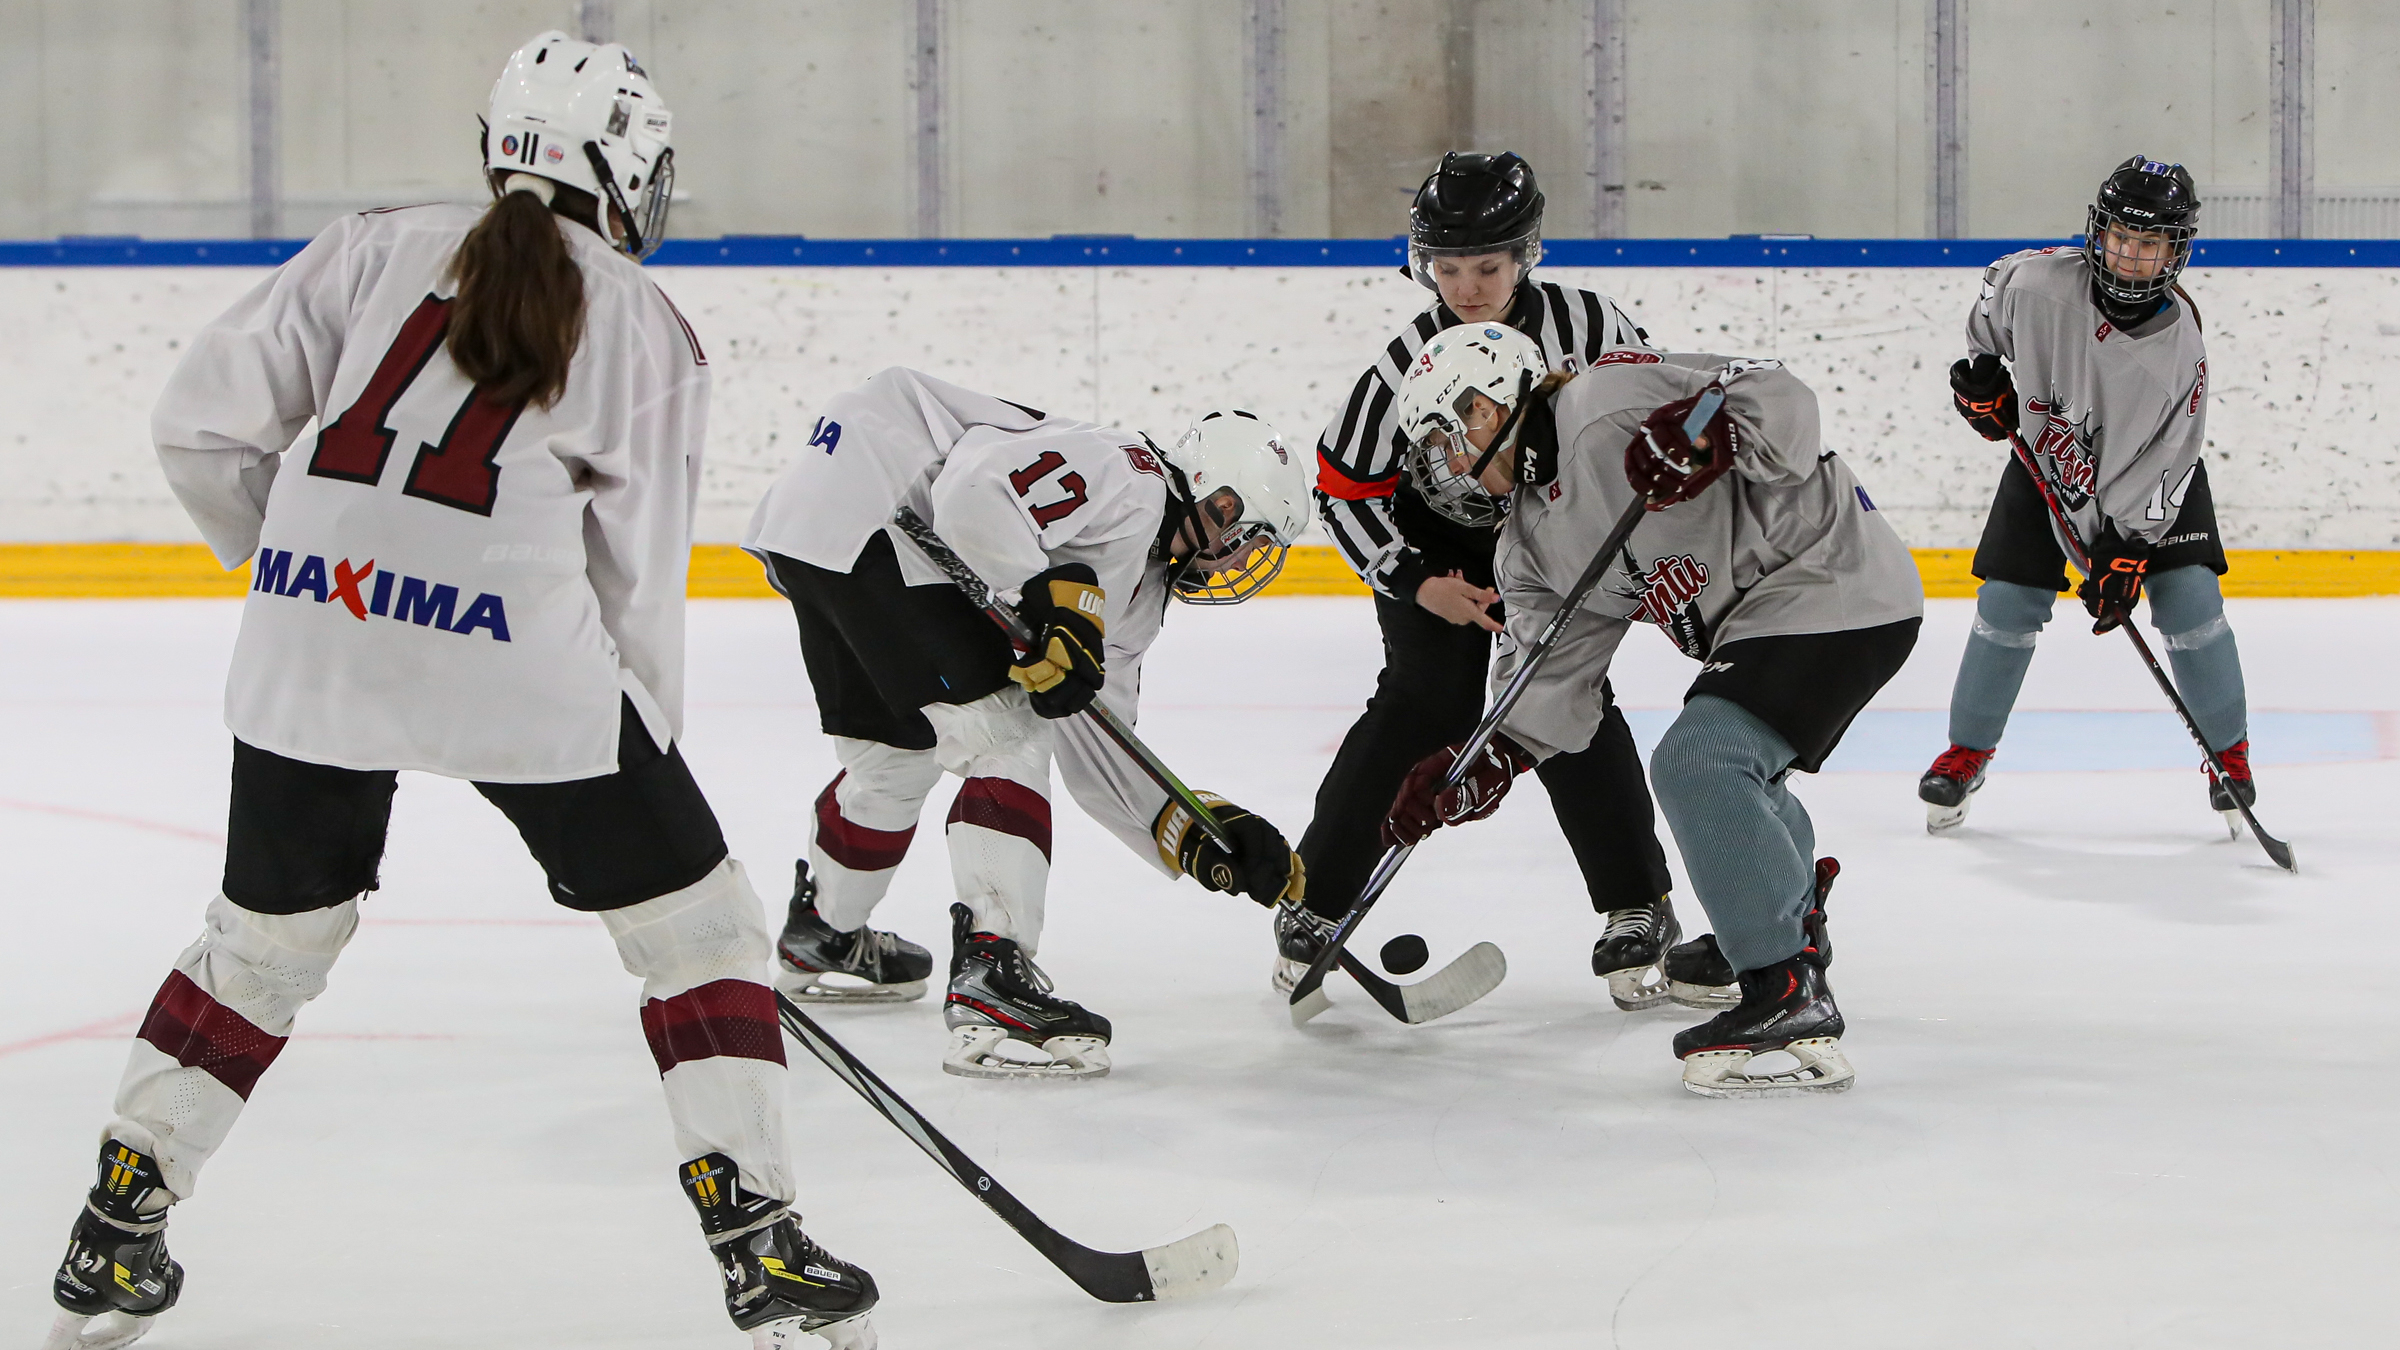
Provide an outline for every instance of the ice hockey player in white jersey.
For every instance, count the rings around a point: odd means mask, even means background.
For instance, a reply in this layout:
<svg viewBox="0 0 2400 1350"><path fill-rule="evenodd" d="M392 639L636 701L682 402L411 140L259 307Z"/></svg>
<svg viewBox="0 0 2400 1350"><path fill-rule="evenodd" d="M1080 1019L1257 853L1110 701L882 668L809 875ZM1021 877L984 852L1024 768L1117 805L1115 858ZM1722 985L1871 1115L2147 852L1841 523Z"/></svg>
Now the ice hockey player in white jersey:
<svg viewBox="0 0 2400 1350"><path fill-rule="evenodd" d="M1052 841L1048 783L1054 749L1066 784L1084 811L1161 869L1269 904L1303 897L1303 868L1282 834L1262 818L1222 801L1213 810L1240 847L1231 856L1079 713L1097 698L1128 724L1134 721L1143 655L1159 632L1170 597L1197 603L1238 603L1271 581L1307 516L1305 469L1266 423L1240 410L1208 412L1163 455L1143 437L1045 413L896 367L827 402L808 443L759 505L744 541L795 609L806 668L842 770L822 792L779 949L786 991L825 1002L917 998L933 965L929 951L867 924L912 840L923 803L945 769L964 780L944 823L955 885L944 1070L969 1077L1094 1077L1110 1069L1108 1019L1058 996L1036 964ZM1023 653L891 521L907 505L1033 628L1038 641Z"/></svg>
<svg viewBox="0 0 2400 1350"><path fill-rule="evenodd" d="M1792 771L1816 772L1861 708L1907 659L1922 616L1922 591L1913 559L1841 458L1821 448L1816 396L1778 363L1625 349L1607 354L1579 376L1546 375L1538 348L1511 330L1472 324L1436 335L1402 387L1402 425L1414 449L1515 498L1494 568L1510 621L1493 687L1504 687L1620 518L1639 498L1649 510L1458 788L1439 791L1465 744L1432 753L1409 772L1387 821L1391 843L1416 843L1438 827L1488 816L1517 774L1590 743L1604 713L1603 684L1615 649L1632 624L1650 622L1703 667L1651 759L1651 783L1715 933L1669 953L1668 978L1690 981L1693 966L1721 962L1740 989L1739 1004L1674 1038L1688 1089L1711 1097L1846 1089L1853 1077L1826 972L1831 958L1823 903L1839 864L1816 856L1811 818L1786 784ZM1684 428L1703 396L1724 400L1695 437ZM1752 1058L1788 1050L1792 1069L1751 1069Z"/></svg>
<svg viewBox="0 0 2400 1350"><path fill-rule="evenodd" d="M700 345L637 262L659 239L671 185L670 114L627 50L546 33L511 55L491 95L484 156L493 202L372 212L340 219L198 335L158 401L152 426L166 478L223 564L254 563L225 700L235 748L222 888L142 1021L103 1139L98 1177L53 1284L61 1312L45 1350L108 1350L139 1337L181 1292L164 1231L357 929L363 894L375 890L398 769L467 779L517 826L561 906L598 914L642 992L638 1019L662 1078L684 1190L695 1205L734 1321L764 1347L810 1330L842 1350L872 1348L873 1278L826 1253L800 1229L784 1125L785 1073L765 914L681 755L684 583L710 382ZM374 1216L352 1213L344 1231L371 1233ZM322 428L307 446L291 444L312 417Z"/></svg>
<svg viewBox="0 0 2400 1350"><path fill-rule="evenodd" d="M2041 483L2011 454L1972 564L1979 586L1976 615L1955 683L1946 748L1920 780L1929 831L1957 827L1986 776L2057 593L2067 589L2067 542L2053 522L2044 492L2067 513L2094 566L2077 593L2103 633L2126 621L2146 593L2179 691L2228 777L2210 782L2210 802L2238 835L2238 807L2255 801L2246 722L2246 693L2237 644L2225 616L2218 578L2228 570L2204 460L2208 376L2199 315L2177 280L2190 255L2201 205L2187 170L2136 155L2111 172L2088 211L2085 245L2015 253L1991 265L1966 325L1969 351L1950 371L1956 409L1987 440L2018 438L2040 468Z"/></svg>

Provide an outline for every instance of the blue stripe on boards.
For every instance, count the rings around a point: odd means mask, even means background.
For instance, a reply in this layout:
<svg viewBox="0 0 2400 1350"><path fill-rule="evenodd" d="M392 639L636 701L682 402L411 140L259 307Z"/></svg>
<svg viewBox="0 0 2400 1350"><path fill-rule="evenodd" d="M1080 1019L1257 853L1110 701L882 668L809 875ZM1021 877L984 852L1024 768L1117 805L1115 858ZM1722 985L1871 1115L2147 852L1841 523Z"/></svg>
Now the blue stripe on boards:
<svg viewBox="0 0 2400 1350"><path fill-rule="evenodd" d="M1147 239L1130 236L1061 236L1045 239L813 239L797 236L729 236L667 241L650 261L663 266L991 267L1190 266L1223 267L1399 267L1406 251L1402 239ZM1544 242L1544 264L1553 267L1979 267L2020 249L2074 243L2070 240L1553 239ZM136 266L274 266L290 258L306 240L147 240L131 237L72 237L48 241L0 241L0 267ZM2400 268L2400 240L2203 240L2195 246L2195 266Z"/></svg>

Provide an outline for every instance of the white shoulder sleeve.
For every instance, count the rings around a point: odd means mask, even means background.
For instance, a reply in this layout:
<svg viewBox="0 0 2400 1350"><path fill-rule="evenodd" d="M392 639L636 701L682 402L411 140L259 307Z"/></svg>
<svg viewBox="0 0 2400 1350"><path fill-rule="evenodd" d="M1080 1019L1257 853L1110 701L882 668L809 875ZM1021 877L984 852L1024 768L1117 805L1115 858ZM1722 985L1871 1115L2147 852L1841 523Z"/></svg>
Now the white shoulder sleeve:
<svg viewBox="0 0 2400 1350"><path fill-rule="evenodd" d="M230 569L249 557L257 547L267 496L282 454L310 418L320 415L342 353L361 261L352 255L362 216L342 216L198 334L170 377L152 414L152 437L166 480L221 563Z"/></svg>

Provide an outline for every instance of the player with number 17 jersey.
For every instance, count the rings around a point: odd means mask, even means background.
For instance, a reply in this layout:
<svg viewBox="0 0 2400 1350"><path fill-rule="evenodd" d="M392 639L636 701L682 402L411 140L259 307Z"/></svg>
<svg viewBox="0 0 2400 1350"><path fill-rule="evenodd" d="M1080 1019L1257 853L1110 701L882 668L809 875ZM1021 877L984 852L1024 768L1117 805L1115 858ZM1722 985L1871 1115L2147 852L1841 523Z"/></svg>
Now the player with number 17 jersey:
<svg viewBox="0 0 2400 1350"><path fill-rule="evenodd" d="M482 400L442 348L457 287L444 273L478 210L438 204L344 217L199 334L154 410L153 432L168 480L225 566L257 556L227 688L227 725L244 743L311 762L364 770L415 769L489 782L552 782L615 772L621 701L629 700L660 745L681 736L684 589L709 384L703 352L669 301L637 264L585 229L563 232L583 275L587 310L570 377L554 406ZM332 416L298 453L284 451L320 407Z"/></svg>

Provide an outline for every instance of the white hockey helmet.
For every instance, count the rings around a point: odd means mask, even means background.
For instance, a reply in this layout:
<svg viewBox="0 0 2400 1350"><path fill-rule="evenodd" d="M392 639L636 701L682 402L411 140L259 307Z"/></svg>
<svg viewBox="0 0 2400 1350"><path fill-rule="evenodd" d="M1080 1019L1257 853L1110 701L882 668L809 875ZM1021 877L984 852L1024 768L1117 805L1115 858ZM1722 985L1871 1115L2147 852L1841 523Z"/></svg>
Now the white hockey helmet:
<svg viewBox="0 0 2400 1350"><path fill-rule="evenodd" d="M1238 501L1215 503L1218 509L1234 508L1238 513L1213 545L1188 558L1173 587L1177 599L1194 604L1233 604L1253 596L1281 572L1288 550L1305 528L1310 515L1307 468L1268 422L1245 410L1226 408L1204 411L1164 456L1190 494L1186 505L1195 510L1228 489ZM1236 567L1211 571L1210 563L1237 559Z"/></svg>
<svg viewBox="0 0 2400 1350"><path fill-rule="evenodd" d="M648 257L662 239L673 187L672 117L636 60L623 45L583 43L553 29L534 38L509 58L491 91L483 147L488 171L534 175L588 192L615 211L626 234L617 247L637 259Z"/></svg>
<svg viewBox="0 0 2400 1350"><path fill-rule="evenodd" d="M1452 446L1477 456L1476 467L1511 445L1529 395L1549 372L1542 352L1535 340L1504 324L1460 324L1437 333L1418 354L1399 390L1398 427L1407 444L1407 469L1417 490L1437 512L1460 523L1489 528L1506 513L1506 501L1485 491L1473 472L1461 473L1450 465ZM1477 393L1497 403L1507 416L1499 435L1485 452L1472 451L1465 422Z"/></svg>

